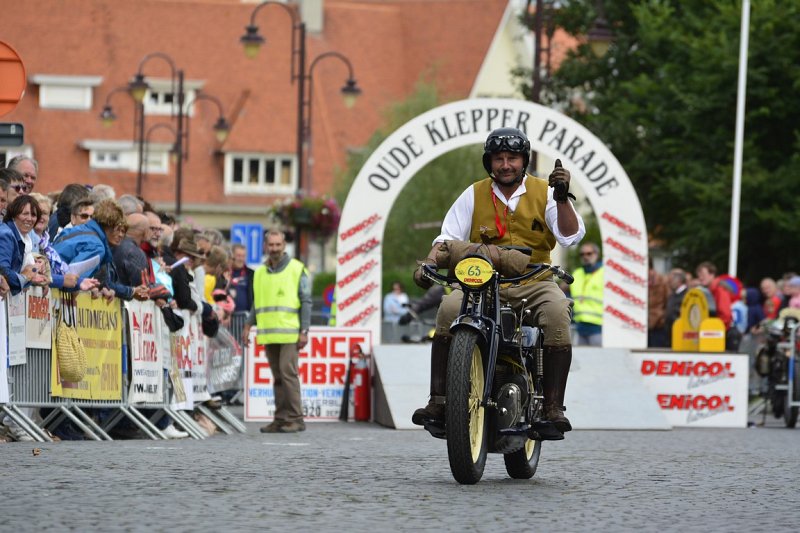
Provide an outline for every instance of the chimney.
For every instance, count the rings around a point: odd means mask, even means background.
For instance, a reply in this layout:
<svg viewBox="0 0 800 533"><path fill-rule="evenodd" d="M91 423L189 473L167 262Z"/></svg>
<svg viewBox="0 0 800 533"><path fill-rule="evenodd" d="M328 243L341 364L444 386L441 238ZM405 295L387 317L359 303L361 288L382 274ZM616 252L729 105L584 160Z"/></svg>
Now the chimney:
<svg viewBox="0 0 800 533"><path fill-rule="evenodd" d="M324 7L324 0L299 0L300 14L302 20L306 25L306 31L310 33L320 33L323 31L324 21L324 17L323 13Z"/></svg>

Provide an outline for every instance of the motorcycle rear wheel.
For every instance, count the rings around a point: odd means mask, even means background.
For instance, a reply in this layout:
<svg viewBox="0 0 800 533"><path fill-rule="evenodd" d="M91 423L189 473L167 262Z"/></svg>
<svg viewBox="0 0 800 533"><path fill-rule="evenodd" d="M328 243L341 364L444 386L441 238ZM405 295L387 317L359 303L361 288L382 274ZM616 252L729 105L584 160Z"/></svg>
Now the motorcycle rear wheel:
<svg viewBox="0 0 800 533"><path fill-rule="evenodd" d="M475 484L482 478L488 451L485 408L481 405L485 381L483 355L477 343L477 332L463 330L456 332L452 341L448 361L447 378L446 423L448 455L451 471L456 481L462 484Z"/></svg>
<svg viewBox="0 0 800 533"><path fill-rule="evenodd" d="M504 455L504 459L507 472L512 479L529 479L533 477L537 469L541 451L541 441L536 441L528 439L524 447L514 452Z"/></svg>

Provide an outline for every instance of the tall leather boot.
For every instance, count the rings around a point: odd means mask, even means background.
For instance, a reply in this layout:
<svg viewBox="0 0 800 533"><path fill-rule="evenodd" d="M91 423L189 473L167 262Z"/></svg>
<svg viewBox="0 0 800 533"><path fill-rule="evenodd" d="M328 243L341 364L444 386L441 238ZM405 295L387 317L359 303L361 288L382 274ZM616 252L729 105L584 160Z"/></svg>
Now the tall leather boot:
<svg viewBox="0 0 800 533"><path fill-rule="evenodd" d="M544 346L544 410L545 418L553 423L558 430L564 433L572 429L571 424L564 414L565 409L564 402L565 391L572 358L572 346Z"/></svg>
<svg viewBox="0 0 800 533"><path fill-rule="evenodd" d="M451 336L435 335L432 340L431 353L430 399L426 406L415 411L412 416L412 424L423 425L432 421L442 423L444 422L447 369L449 351Z"/></svg>

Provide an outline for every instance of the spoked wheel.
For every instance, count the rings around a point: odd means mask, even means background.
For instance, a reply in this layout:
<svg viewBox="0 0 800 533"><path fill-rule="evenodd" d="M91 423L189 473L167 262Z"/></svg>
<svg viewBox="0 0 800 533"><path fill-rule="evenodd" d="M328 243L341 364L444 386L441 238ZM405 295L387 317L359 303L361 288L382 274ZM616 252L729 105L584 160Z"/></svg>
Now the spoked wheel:
<svg viewBox="0 0 800 533"><path fill-rule="evenodd" d="M541 451L541 441L536 441L528 439L524 447L514 452L504 455L504 459L507 472L511 478L518 479L529 479L533 477L537 469Z"/></svg>
<svg viewBox="0 0 800 533"><path fill-rule="evenodd" d="M447 381L446 418L448 456L452 474L460 484L475 484L481 479L485 465L487 453L487 442L485 408L481 406L485 382L483 356L477 341L477 333L470 331L457 331L452 341L448 360Z"/></svg>

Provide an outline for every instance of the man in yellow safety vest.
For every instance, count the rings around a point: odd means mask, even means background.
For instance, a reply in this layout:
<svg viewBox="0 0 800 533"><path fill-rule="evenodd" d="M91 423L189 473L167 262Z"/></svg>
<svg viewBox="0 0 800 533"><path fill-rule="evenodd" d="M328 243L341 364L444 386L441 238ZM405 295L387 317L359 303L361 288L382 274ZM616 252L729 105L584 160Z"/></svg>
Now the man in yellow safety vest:
<svg viewBox="0 0 800 533"><path fill-rule="evenodd" d="M284 232L270 229L266 238L268 260L255 271L253 286L253 306L244 326L242 338L247 344L251 327L255 323L257 328L256 337L257 344L265 345L267 357L273 377L275 406L275 414L273 422L261 428L261 433L292 433L305 430L298 367L298 352L307 344L312 304L310 279L307 269L300 261L290 258L285 252L286 244Z"/></svg>
<svg viewBox="0 0 800 533"><path fill-rule="evenodd" d="M602 346L603 296L604 277L603 266L598 245L590 241L581 245L580 252L582 267L573 271L574 281L570 287L572 297L574 301L573 317L576 324L579 345Z"/></svg>

